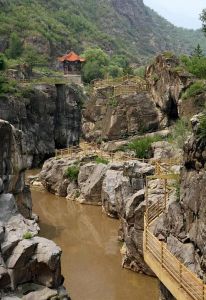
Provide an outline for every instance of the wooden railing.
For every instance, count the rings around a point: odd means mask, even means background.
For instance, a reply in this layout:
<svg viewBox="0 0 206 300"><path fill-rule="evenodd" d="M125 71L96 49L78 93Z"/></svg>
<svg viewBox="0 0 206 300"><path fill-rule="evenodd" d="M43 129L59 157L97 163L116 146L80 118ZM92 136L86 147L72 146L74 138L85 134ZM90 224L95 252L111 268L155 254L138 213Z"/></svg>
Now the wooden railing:
<svg viewBox="0 0 206 300"><path fill-rule="evenodd" d="M167 206L168 196L165 188L165 193L160 197L156 203L150 204L148 198L148 191L146 188L147 207L145 215L144 234L144 254L145 260L153 271L166 286L170 291L176 298L178 300L190 299L195 300L206 300L206 286L202 280L198 278L196 274L192 272L179 261L167 248L166 244L158 240L153 233L152 228L152 224L157 221L161 214L165 212ZM166 183L169 180L176 178L177 174L163 174L160 172L155 176L151 176L146 180L155 179L164 179Z"/></svg>
<svg viewBox="0 0 206 300"><path fill-rule="evenodd" d="M114 97L122 95L130 95L130 94L148 90L148 87L146 81L142 78L137 76L133 76L127 75L126 76L117 78L100 80L98 81L94 81L93 84L95 90L103 89L109 87L113 88L113 95Z"/></svg>

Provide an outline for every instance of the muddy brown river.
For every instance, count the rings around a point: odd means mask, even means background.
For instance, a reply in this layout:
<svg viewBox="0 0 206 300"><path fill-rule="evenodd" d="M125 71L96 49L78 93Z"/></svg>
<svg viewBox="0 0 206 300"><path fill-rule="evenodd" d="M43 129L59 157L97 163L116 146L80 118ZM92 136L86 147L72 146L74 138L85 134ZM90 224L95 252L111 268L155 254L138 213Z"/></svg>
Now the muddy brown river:
<svg viewBox="0 0 206 300"><path fill-rule="evenodd" d="M138 274L121 268L120 244L117 239L117 233L119 224L118 220L114 220L109 218L103 214L100 207L90 206L85 206L72 201L57 197L47 192L34 190L32 191L33 201L33 211L38 214L40 218L41 236L51 239L57 243L63 249L62 260L62 272L65 278L65 285L69 292L72 300L158 300L158 290L157 281L153 278Z"/></svg>

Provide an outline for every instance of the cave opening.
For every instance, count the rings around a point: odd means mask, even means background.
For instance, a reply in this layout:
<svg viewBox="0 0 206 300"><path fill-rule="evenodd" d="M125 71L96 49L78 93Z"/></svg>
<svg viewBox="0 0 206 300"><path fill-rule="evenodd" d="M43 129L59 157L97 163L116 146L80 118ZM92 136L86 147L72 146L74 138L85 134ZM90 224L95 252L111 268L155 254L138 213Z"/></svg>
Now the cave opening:
<svg viewBox="0 0 206 300"><path fill-rule="evenodd" d="M178 119L179 119L178 106L174 98L170 96L167 107L167 113L169 121L172 123Z"/></svg>

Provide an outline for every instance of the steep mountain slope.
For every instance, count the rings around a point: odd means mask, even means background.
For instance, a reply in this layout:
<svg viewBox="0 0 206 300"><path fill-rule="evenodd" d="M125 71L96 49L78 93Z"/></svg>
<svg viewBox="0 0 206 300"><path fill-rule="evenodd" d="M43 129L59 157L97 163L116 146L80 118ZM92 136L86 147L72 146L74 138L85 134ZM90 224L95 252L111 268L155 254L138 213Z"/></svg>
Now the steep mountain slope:
<svg viewBox="0 0 206 300"><path fill-rule="evenodd" d="M89 46L100 46L110 53L123 53L134 59L138 57L139 59L151 56L161 51L168 50L173 50L179 53L184 52L190 53L192 49L199 43L206 49L206 41L201 31L188 30L180 28L174 26L149 8L144 5L143 0L58 0L60 1L52 0L48 1L44 0L0 0L0 51L3 51L7 47L9 34L14 31L17 31L25 41L25 44L31 43L36 45L39 50L44 52L50 56L55 56L72 48L79 52Z"/></svg>

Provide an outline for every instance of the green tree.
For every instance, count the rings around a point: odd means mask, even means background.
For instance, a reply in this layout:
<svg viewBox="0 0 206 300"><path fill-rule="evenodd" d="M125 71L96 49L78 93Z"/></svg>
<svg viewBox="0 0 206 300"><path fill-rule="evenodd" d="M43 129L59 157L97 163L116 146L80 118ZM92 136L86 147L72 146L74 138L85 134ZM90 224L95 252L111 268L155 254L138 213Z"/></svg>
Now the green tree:
<svg viewBox="0 0 206 300"><path fill-rule="evenodd" d="M123 68L122 68L117 65L110 64L107 68L106 66L105 73L109 76L114 78L116 77L120 77L124 75L124 71Z"/></svg>
<svg viewBox="0 0 206 300"><path fill-rule="evenodd" d="M204 55L203 56L203 51L199 43L196 48L194 50L192 54L192 56L199 58L203 57Z"/></svg>
<svg viewBox="0 0 206 300"><path fill-rule="evenodd" d="M7 56L10 58L15 59L22 55L23 50L23 46L21 41L17 33L13 32L10 37L9 42L9 47L6 52Z"/></svg>
<svg viewBox="0 0 206 300"><path fill-rule="evenodd" d="M109 57L104 51L99 48L90 48L83 53L84 58L85 56L86 61L82 69L83 79L86 83L90 83L92 80L97 79L101 79L104 77L105 73L106 72L105 67L109 65Z"/></svg>

